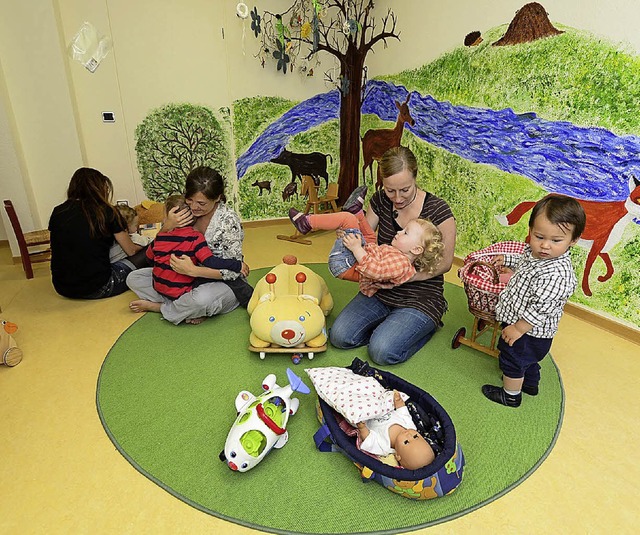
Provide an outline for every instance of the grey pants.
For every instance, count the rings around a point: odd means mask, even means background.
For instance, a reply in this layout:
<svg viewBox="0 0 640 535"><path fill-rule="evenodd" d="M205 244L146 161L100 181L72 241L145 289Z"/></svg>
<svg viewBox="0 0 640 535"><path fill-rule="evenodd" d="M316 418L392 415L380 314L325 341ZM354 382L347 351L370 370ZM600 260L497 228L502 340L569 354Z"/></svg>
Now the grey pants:
<svg viewBox="0 0 640 535"><path fill-rule="evenodd" d="M127 286L141 299L161 303L161 313L164 319L176 325L187 319L193 319L227 313L238 307L239 303L230 288L222 282L213 282L202 284L174 301L160 294L153 288L152 279L152 268L143 268L131 272L126 279Z"/></svg>

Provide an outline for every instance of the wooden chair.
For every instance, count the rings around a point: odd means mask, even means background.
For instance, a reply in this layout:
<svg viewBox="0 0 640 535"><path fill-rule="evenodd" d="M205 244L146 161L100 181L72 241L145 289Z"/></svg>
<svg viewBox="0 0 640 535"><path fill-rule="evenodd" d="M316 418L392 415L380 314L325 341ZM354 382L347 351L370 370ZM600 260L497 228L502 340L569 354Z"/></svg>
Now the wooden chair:
<svg viewBox="0 0 640 535"><path fill-rule="evenodd" d="M315 185L312 177L307 175L302 175L302 181L301 194L308 197L306 206L304 212L306 214L312 213L317 214L339 211L335 201L338 199L338 183L329 183L325 195L321 197L317 196L319 187ZM292 235L277 235L278 239L289 241L306 245L311 245L312 241L306 238L297 231Z"/></svg>
<svg viewBox="0 0 640 535"><path fill-rule="evenodd" d="M29 247L50 245L50 234L47 229L39 230L23 233L21 226L14 207L10 200L4 200L4 206L12 226L20 251L23 266L27 279L34 278L32 263L39 262L45 262L50 260L51 252L49 247L44 250L40 247L38 251L29 252Z"/></svg>

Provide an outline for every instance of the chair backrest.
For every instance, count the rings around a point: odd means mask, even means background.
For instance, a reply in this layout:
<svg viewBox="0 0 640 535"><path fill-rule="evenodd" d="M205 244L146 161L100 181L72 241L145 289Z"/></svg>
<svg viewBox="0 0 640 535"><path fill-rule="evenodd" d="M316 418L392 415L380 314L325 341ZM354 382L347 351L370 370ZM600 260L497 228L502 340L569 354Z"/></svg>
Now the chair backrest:
<svg viewBox="0 0 640 535"><path fill-rule="evenodd" d="M10 200L4 200L4 206L14 231L15 236L18 243L21 258L24 270L28 279L33 278L32 262L44 262L50 260L50 232L46 229L23 233L15 208ZM31 252L28 249L33 246L38 246L38 250ZM45 250L40 246L48 246Z"/></svg>
<svg viewBox="0 0 640 535"><path fill-rule="evenodd" d="M14 207L10 200L4 200L4 207L6 211L10 221L13 228L14 233L19 246L21 254L23 253L23 249L28 253L27 245L24 236L18 217Z"/></svg>

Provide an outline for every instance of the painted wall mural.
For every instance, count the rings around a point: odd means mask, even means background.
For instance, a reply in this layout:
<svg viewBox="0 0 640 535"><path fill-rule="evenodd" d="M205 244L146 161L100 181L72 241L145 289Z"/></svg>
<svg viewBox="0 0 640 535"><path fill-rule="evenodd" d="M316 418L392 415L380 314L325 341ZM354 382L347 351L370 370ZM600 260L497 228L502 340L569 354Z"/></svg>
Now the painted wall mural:
<svg viewBox="0 0 640 535"><path fill-rule="evenodd" d="M512 22L461 39L461 46L422 67L369 81L363 86L359 138L366 137L367 131L381 129L401 135L400 142L412 148L420 164L419 184L450 202L458 223L457 256L462 256L496 241L526 238L528 214L533 202L552 191L580 199L589 217L581 245L572 249L572 257L582 283L571 301L640 328L640 114L632 112L640 101L640 62L636 53L588 33L551 22L535 5L520 9ZM341 89L335 89L298 103L275 97L254 97L234 102L233 124L240 213L245 220L284 217L291 206L305 207L290 155L321 154L315 176L334 181L340 176ZM375 187L376 163L369 170L367 153L361 156L356 182Z"/></svg>

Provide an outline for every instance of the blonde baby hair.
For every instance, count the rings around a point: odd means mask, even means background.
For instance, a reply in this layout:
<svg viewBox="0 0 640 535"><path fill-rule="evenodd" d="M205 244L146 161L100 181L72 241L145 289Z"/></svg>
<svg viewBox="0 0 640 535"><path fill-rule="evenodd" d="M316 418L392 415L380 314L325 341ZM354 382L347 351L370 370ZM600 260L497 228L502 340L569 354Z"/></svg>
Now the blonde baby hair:
<svg viewBox="0 0 640 535"><path fill-rule="evenodd" d="M117 211L121 214L125 221L128 227L130 226L138 216L137 211L133 208L127 205L123 204L117 204L116 207Z"/></svg>
<svg viewBox="0 0 640 535"><path fill-rule="evenodd" d="M435 272L443 256L444 246L441 232L430 220L418 218L411 221L418 224L421 228L423 232L422 241L423 252L415 258L414 265L417 271L431 274Z"/></svg>

